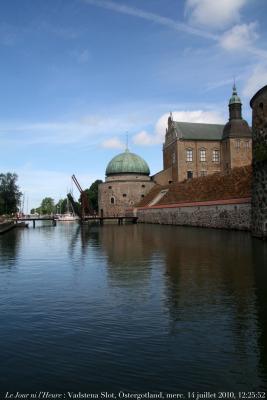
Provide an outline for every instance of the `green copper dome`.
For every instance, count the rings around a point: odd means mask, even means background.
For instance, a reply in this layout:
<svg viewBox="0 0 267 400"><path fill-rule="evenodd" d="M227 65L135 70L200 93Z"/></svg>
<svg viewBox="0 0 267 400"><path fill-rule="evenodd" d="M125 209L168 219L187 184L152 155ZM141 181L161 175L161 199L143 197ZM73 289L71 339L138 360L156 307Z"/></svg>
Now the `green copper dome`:
<svg viewBox="0 0 267 400"><path fill-rule="evenodd" d="M118 155L113 158L109 163L106 169L106 176L117 174L134 174L149 175L150 171L148 166L146 162L139 156L135 154L130 152L126 148L125 152Z"/></svg>
<svg viewBox="0 0 267 400"><path fill-rule="evenodd" d="M241 101L239 96L238 96L235 84L234 83L232 95L229 101L229 105L238 103L241 104Z"/></svg>

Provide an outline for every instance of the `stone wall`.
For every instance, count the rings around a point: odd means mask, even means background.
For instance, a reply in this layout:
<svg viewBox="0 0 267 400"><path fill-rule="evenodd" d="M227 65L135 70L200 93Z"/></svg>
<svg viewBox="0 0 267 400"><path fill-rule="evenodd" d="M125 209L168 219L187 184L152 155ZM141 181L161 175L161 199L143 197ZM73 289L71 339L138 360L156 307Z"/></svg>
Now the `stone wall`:
<svg viewBox="0 0 267 400"><path fill-rule="evenodd" d="M207 175L213 174L221 171L221 141L202 141L178 140L177 143L177 158L178 162L177 166L178 172L178 180L179 182L187 179L187 172L190 171L192 172L194 178ZM192 162L188 162L186 159L186 153L187 149L192 149L193 155ZM218 163L213 161L213 150L218 150L220 155ZM200 161L200 150L202 149L206 151L206 161Z"/></svg>
<svg viewBox="0 0 267 400"><path fill-rule="evenodd" d="M250 104L253 110L252 117L252 130L253 152L253 168L252 191L252 233L254 236L266 238L267 236L267 85L257 92L251 100Z"/></svg>
<svg viewBox="0 0 267 400"><path fill-rule="evenodd" d="M99 213L105 216L124 216L126 208L131 207L135 204L139 202L152 188L155 184L151 181L149 177L144 176L124 177L127 179L125 181L123 180L124 176L120 176L122 177L117 177L116 181L110 179L106 182L99 185L98 190L99 197L98 201L99 209Z"/></svg>
<svg viewBox="0 0 267 400"><path fill-rule="evenodd" d="M151 177L154 183L155 182L157 184L164 186L164 185L168 185L172 180L172 167L169 168L164 170L163 170L157 173Z"/></svg>
<svg viewBox="0 0 267 400"><path fill-rule="evenodd" d="M138 222L145 223L164 224L190 226L201 227L227 229L246 230L250 230L251 220L251 208L250 199L234 199L232 200L228 200L192 203L184 203L168 206L159 206L138 208L137 210Z"/></svg>

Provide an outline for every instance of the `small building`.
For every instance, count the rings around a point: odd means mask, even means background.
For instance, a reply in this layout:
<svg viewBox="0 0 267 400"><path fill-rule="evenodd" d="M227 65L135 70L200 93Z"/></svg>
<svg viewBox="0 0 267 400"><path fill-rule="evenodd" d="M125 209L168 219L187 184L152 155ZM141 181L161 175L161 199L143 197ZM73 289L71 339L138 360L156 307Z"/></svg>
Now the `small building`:
<svg viewBox="0 0 267 400"><path fill-rule="evenodd" d="M168 126L166 130L165 141L163 145L163 170L153 176L153 180L160 185L165 185L169 183L184 181L182 180L208 175L219 172L227 173L234 168L249 165L251 164L252 156L252 137L251 130L248 124L242 117L242 104L234 84L232 95L229 101L229 120L225 125L200 123L194 123L174 121L171 113L168 119Z"/></svg>
<svg viewBox="0 0 267 400"><path fill-rule="evenodd" d="M139 156L126 149L125 152L114 157L109 163L106 169L106 178L104 183L100 184L98 189L99 203L99 211L102 216L124 216L127 208L131 207L138 202L150 191L154 184L150 177L150 172L148 164Z"/></svg>

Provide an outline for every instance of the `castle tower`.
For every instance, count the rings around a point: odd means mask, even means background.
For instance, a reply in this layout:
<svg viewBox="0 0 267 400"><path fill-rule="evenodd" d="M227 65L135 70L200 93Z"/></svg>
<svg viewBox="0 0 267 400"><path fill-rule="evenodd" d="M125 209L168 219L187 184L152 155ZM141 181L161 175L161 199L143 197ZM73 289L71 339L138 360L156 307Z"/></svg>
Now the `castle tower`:
<svg viewBox="0 0 267 400"><path fill-rule="evenodd" d="M133 207L136 203L140 202L145 195L149 192L154 185L150 177L150 172L149 167L145 160L139 156L130 152L127 147L124 152L117 155L108 163L106 170L106 178L105 182L100 184L98 188L99 200L99 210L102 215L110 217L113 216L125 216L127 208Z"/></svg>
<svg viewBox="0 0 267 400"><path fill-rule="evenodd" d="M266 85L256 93L250 101L250 105L252 109L252 129L253 151L252 165L253 165L252 196L252 219L251 217L252 224L251 228L253 236L267 238L267 85Z"/></svg>
<svg viewBox="0 0 267 400"><path fill-rule="evenodd" d="M235 83L233 87L232 95L229 101L229 120L224 127L222 139L222 168L224 172L228 172L233 168L251 164L252 152L252 144L251 131L246 121L242 117L242 104L239 96L238 96Z"/></svg>

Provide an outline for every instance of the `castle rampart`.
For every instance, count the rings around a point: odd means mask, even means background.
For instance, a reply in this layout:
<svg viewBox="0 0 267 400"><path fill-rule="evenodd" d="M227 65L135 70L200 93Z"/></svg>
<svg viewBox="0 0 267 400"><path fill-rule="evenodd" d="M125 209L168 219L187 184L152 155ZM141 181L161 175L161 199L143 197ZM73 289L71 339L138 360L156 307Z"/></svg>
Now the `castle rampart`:
<svg viewBox="0 0 267 400"><path fill-rule="evenodd" d="M267 84L257 92L252 98L250 103L252 110L252 132L253 156L252 196L251 207L252 219L251 230L253 236L267 238Z"/></svg>

